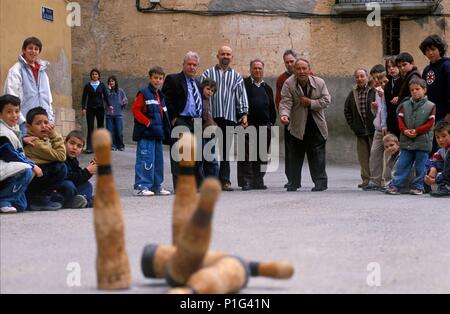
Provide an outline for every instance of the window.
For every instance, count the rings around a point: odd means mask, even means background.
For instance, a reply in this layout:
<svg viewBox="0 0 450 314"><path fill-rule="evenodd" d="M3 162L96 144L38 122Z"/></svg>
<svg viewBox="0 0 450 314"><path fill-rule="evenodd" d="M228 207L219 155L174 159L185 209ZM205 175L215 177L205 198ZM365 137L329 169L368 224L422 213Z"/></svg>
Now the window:
<svg viewBox="0 0 450 314"><path fill-rule="evenodd" d="M400 18L388 18L383 20L382 26L383 36L383 55L388 56L398 55L400 52Z"/></svg>

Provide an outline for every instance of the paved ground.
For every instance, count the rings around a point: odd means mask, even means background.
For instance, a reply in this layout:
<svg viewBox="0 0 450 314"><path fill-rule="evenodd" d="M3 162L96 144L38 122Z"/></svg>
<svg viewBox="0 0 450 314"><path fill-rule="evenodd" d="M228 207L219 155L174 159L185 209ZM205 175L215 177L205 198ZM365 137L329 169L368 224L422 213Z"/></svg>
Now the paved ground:
<svg viewBox="0 0 450 314"><path fill-rule="evenodd" d="M294 263L296 272L293 278L287 281L276 281L253 277L243 293L437 293L450 292L450 199L435 199L428 196L390 196L375 192L365 192L357 190L358 168L330 166L328 172L330 180L328 192L309 193L312 184L304 168L304 188L294 193L286 193L282 187L285 182L283 169L266 176L267 191L227 192L222 194L214 215L212 249L230 252L257 260L284 259ZM0 216L1 236L0 293L96 293L95 260L96 251L92 209L85 209ZM163 293L167 288L163 281L144 279L140 269L140 258L142 249L146 243L170 243L171 209L173 197L136 198L132 196L134 150L128 147L126 152L113 152L116 180L121 194L126 222L126 240L133 276L133 288L125 292L138 293ZM80 266L81 287L69 287L66 280L71 272L67 267L74 262ZM167 189L171 187L166 151L166 173ZM235 164L231 176L235 179Z"/></svg>

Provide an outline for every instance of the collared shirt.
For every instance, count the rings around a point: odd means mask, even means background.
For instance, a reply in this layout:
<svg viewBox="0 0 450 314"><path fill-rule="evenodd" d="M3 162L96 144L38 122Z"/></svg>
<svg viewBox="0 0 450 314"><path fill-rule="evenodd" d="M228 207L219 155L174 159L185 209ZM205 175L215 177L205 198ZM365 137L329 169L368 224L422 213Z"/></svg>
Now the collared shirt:
<svg viewBox="0 0 450 314"><path fill-rule="evenodd" d="M240 115L248 113L248 101L242 76L234 70L230 68L223 72L217 65L215 67L205 70L201 78L202 81L207 78L214 80L217 84L217 92L210 98L212 113L214 118L223 118L227 120L237 122L237 115Z"/></svg>
<svg viewBox="0 0 450 314"><path fill-rule="evenodd" d="M366 120L367 116L367 100L369 89L369 88L367 85L363 88L357 87L358 96L360 112L363 119Z"/></svg>
<svg viewBox="0 0 450 314"><path fill-rule="evenodd" d="M252 83L253 84L258 87L262 87L261 86L264 82L265 84L264 80L262 80L259 82L258 82L251 76L250 76Z"/></svg>
<svg viewBox="0 0 450 314"><path fill-rule="evenodd" d="M201 117L202 113L200 108L200 112L198 112L197 113L195 100L193 94L193 85L199 97L199 98L201 102L202 97L200 91L199 91L195 82L195 79L189 77L185 75L185 77L187 85L187 99L186 104L184 110L179 114L182 116L191 117L195 118L196 117ZM192 81L194 81L194 82L192 85Z"/></svg>

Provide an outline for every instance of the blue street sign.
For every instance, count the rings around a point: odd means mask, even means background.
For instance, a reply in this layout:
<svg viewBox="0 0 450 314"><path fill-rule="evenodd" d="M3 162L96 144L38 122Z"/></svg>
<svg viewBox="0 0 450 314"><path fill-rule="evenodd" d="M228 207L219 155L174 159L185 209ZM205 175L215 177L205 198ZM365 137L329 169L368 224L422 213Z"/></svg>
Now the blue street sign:
<svg viewBox="0 0 450 314"><path fill-rule="evenodd" d="M42 7L42 19L45 20L52 22L54 21L54 13L53 9L48 8L46 7Z"/></svg>

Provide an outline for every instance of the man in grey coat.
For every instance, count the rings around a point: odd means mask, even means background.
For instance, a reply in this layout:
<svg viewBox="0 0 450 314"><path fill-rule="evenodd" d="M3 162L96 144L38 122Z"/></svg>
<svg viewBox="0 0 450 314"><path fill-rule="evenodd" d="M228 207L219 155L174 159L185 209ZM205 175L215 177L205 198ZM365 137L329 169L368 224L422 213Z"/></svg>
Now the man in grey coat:
<svg viewBox="0 0 450 314"><path fill-rule="evenodd" d="M289 130L293 138L290 143L292 168L291 167L292 175L293 185L288 187L286 191L296 191L301 185L301 171L305 154L306 153L312 179L315 185L312 191L323 191L327 189L326 156L326 142L328 135L327 125L324 111L330 103L331 98L323 79L312 75L309 61L304 59L298 59L295 64L294 75L287 79L283 86L281 94L281 100L279 108L281 123L285 125L289 124Z"/></svg>

